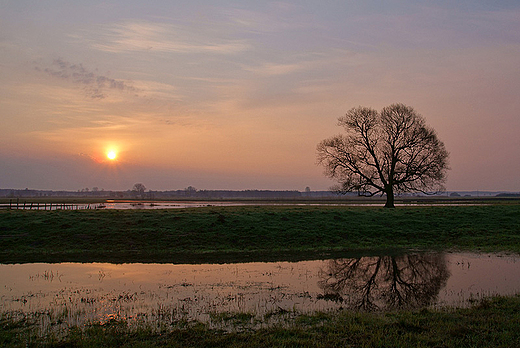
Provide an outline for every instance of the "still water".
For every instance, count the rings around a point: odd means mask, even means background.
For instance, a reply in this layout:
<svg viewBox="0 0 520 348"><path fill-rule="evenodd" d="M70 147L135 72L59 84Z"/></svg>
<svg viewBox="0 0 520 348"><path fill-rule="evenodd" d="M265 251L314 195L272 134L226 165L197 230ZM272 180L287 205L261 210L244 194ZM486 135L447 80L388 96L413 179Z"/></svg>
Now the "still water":
<svg viewBox="0 0 520 348"><path fill-rule="evenodd" d="M131 209L135 210L164 209L197 208L214 206L218 207L235 206L282 206L284 205L293 206L372 206L381 205L381 202L355 203L350 201L339 203L325 203L321 202L311 203L308 202L304 203L289 202L285 203L275 203L261 200L249 202L229 201L155 201L151 202L143 201L113 201L109 200L105 203L91 205L87 206L91 209L113 209L126 210ZM483 203L474 204L470 203L434 203L424 202L422 203L396 203L396 206L459 206L482 205Z"/></svg>
<svg viewBox="0 0 520 348"><path fill-rule="evenodd" d="M520 292L520 256L459 253L428 253L421 254L294 262L180 265L176 264L122 264L92 263L30 264L0 265L0 311L25 315L29 313L44 313L50 318L59 317L69 325L81 325L91 321L106 321L111 319L144 320L193 320L208 321L220 313L245 312L264 317L277 313L303 313L344 308L356 310L379 310L433 306L467 306L473 300L496 294L508 295Z"/></svg>

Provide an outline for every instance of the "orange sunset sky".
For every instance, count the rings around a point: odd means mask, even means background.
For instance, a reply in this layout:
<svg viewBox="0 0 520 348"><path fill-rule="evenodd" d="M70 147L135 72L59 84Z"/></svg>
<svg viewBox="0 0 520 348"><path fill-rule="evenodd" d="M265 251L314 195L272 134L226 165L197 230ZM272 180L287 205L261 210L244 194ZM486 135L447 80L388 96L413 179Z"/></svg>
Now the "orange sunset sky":
<svg viewBox="0 0 520 348"><path fill-rule="evenodd" d="M516 1L209 1L56 1L2 0L0 6L0 188L23 188L76 190L95 186L109 190L127 190L139 181L152 190L182 189L190 185L200 189L235 189L326 190L333 184L316 164L316 144L342 131L335 123L348 109L361 105L379 109L397 101L414 107L436 131L450 153L447 190L520 190L520 2ZM106 155L113 150L117 156L111 161Z"/></svg>

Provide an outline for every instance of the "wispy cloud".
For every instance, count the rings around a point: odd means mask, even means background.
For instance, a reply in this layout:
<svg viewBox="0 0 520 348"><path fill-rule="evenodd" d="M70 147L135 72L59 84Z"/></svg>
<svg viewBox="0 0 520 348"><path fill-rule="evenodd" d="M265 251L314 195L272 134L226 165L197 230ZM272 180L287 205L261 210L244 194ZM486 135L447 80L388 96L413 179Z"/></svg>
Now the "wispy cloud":
<svg viewBox="0 0 520 348"><path fill-rule="evenodd" d="M138 92L138 89L128 82L123 80L117 80L88 70L81 64L74 64L61 59L55 59L50 67L44 68L36 67L36 71L42 71L53 77L70 81L74 83L80 84L85 86L85 91L90 98L95 99L102 99L106 97L105 91L108 89L113 89L121 91L134 92Z"/></svg>
<svg viewBox="0 0 520 348"><path fill-rule="evenodd" d="M117 79L98 73L97 69L92 70L87 68L81 63L72 63L60 58L55 60L46 67L43 63L36 66L35 70L57 80L67 81L73 84L80 85L88 98L87 99L109 101L117 103L122 102L126 104L132 100L139 99L143 99L149 102L158 101L163 104L166 103L179 103L183 98L176 87L170 84L163 83L152 80L133 80ZM118 94L116 94L110 92L122 92Z"/></svg>
<svg viewBox="0 0 520 348"><path fill-rule="evenodd" d="M126 21L105 26L102 30L91 33L91 47L101 50L116 53L138 51L173 52L182 53L203 53L226 54L235 54L252 48L247 41L242 39L228 39L196 32L185 28L167 23L159 23L140 20L138 21Z"/></svg>
<svg viewBox="0 0 520 348"><path fill-rule="evenodd" d="M282 32L290 30L297 30L320 27L321 25L317 24L313 17L303 12L301 5L279 2L275 2L266 4L265 9L261 10L238 8L230 8L223 11L224 15L228 18L231 23L248 31L259 33L267 33Z"/></svg>
<svg viewBox="0 0 520 348"><path fill-rule="evenodd" d="M287 64L267 63L260 66L247 68L245 69L254 73L265 76L286 75L300 70L305 69L306 65L305 63L299 64L300 63Z"/></svg>

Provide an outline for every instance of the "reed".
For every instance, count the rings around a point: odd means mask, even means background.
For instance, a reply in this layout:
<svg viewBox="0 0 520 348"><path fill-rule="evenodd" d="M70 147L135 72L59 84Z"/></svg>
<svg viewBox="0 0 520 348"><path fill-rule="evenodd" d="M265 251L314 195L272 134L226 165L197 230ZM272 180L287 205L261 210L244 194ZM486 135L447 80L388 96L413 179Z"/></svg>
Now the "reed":
<svg viewBox="0 0 520 348"><path fill-rule="evenodd" d="M145 324L133 326L124 320L112 321L102 323L93 323L84 327L70 327L64 331L56 333L49 330L44 334L39 333L35 321L31 318L13 318L3 314L0 318L0 346L6 347L209 347L427 347L517 347L520 340L520 296L487 298L466 309L445 309L375 313L338 312L298 315L291 319L279 324L258 329L247 327L254 324L254 320L246 313L229 313L214 320L225 321L234 325L234 330L211 329L207 324L196 322L156 325Z"/></svg>

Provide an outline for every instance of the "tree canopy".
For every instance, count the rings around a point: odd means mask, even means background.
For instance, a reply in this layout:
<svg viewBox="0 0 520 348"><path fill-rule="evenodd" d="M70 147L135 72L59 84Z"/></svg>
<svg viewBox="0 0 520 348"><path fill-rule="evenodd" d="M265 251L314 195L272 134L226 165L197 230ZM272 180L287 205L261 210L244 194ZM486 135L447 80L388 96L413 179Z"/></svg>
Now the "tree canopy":
<svg viewBox="0 0 520 348"><path fill-rule="evenodd" d="M131 190L137 194L143 195L146 189L145 185L141 183L136 183Z"/></svg>
<svg viewBox="0 0 520 348"><path fill-rule="evenodd" d="M442 190L448 168L448 154L442 141L438 139L435 130L426 125L425 119L411 107L401 104L392 104L379 112L371 108L363 107L352 108L344 116L339 118L338 125L345 127L346 134L333 136L320 142L317 147L318 163L324 166L326 175L337 180L339 185L334 188L339 192L358 192L359 195L372 196L377 194L386 195L387 199L385 207L394 207L394 193L417 192L429 193Z"/></svg>

